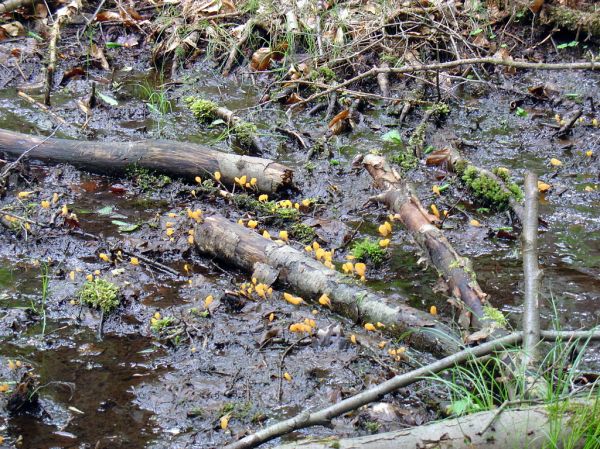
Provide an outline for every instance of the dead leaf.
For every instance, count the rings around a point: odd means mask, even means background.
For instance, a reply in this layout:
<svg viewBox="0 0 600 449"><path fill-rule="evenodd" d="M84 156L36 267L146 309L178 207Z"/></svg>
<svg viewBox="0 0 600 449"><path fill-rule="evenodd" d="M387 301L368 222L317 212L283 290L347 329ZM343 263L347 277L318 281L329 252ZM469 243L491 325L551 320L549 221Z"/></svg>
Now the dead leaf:
<svg viewBox="0 0 600 449"><path fill-rule="evenodd" d="M532 0L529 5L529 8L532 13L537 14L541 9L544 3L544 0Z"/></svg>
<svg viewBox="0 0 600 449"><path fill-rule="evenodd" d="M513 59L509 52L507 48L502 47L494 54L494 58L503 59L501 60L506 61L508 62L513 61ZM515 74L516 72L516 68L514 67L504 67L504 72L507 74Z"/></svg>
<svg viewBox="0 0 600 449"><path fill-rule="evenodd" d="M101 11L96 15L95 20L95 21L99 22L114 21L121 21L121 15L118 13L114 11Z"/></svg>
<svg viewBox="0 0 600 449"><path fill-rule="evenodd" d="M295 92L293 93L287 97L284 103L286 105L291 105L305 100Z"/></svg>
<svg viewBox="0 0 600 449"><path fill-rule="evenodd" d="M273 53L269 47L262 47L254 52L250 64L250 68L255 71L263 71L268 69L272 58Z"/></svg>
<svg viewBox="0 0 600 449"><path fill-rule="evenodd" d="M439 166L448 161L451 154L451 149L442 149L440 150L436 150L429 154L426 160L427 165L435 166Z"/></svg>
<svg viewBox="0 0 600 449"><path fill-rule="evenodd" d="M64 73L60 83L61 87L62 86L66 85L71 79L85 75L85 71L82 67L78 66L76 66L65 72Z"/></svg>
<svg viewBox="0 0 600 449"><path fill-rule="evenodd" d="M93 42L90 46L90 56L99 63L102 69L107 71L111 70L108 62L101 47L100 47L94 43Z"/></svg>
<svg viewBox="0 0 600 449"><path fill-rule="evenodd" d="M17 21L9 23L0 26L0 41L7 38L12 37L24 36L26 33L25 29L21 23Z"/></svg>
<svg viewBox="0 0 600 449"><path fill-rule="evenodd" d="M328 125L330 132L334 135L340 134L347 128L348 124L349 113L349 109L345 109L332 118Z"/></svg>

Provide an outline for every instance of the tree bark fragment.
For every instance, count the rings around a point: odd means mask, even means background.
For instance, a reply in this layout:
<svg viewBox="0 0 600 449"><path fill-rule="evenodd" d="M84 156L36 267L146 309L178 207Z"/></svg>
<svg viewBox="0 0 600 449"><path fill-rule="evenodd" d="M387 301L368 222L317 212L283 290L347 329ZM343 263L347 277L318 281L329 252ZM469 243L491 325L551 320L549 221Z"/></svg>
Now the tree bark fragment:
<svg viewBox="0 0 600 449"><path fill-rule="evenodd" d="M359 323L370 322L380 322L385 325L384 332L397 337L403 336L409 345L438 354L448 354L459 350L457 336L450 328L437 321L429 314L413 308L401 302L392 302L368 290L348 277L328 268L302 251L264 238L256 232L216 215L205 219L203 223L196 225L194 239L196 246L201 252L218 258L252 273L263 264L271 267L278 272L278 280L289 285L291 289L308 300L316 300L324 293L329 296L332 310Z"/></svg>
<svg viewBox="0 0 600 449"><path fill-rule="evenodd" d="M30 158L50 163L66 163L95 172L103 174L123 173L129 168L137 166L153 170L173 176L193 179L197 176L210 177L218 170L221 174L221 181L225 184L234 184L236 177L245 176L257 179L256 187L261 192L271 193L291 185L293 180L293 171L288 167L267 159L220 152L202 145L163 140L144 140L133 142L94 142L59 139L48 139L0 129L0 151L8 156L15 158L36 145L40 145L26 155Z"/></svg>

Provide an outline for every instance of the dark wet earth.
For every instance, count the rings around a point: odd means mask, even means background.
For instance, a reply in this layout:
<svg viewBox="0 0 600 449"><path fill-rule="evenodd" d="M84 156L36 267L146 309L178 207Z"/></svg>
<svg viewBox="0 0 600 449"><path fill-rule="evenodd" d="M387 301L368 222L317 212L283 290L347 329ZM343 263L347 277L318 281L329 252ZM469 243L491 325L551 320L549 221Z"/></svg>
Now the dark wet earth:
<svg viewBox="0 0 600 449"><path fill-rule="evenodd" d="M82 173L69 166L51 167L35 164L12 177L10 189L0 203L1 209L45 223L64 203L77 214L82 230L98 238L85 237L65 226L0 231L0 384L15 385L27 371L36 375L41 406L24 416L12 417L0 406L0 433L6 447L33 448L207 448L218 447L249 430L313 407L322 407L411 368L410 364L390 358L387 349L403 345L331 315L323 308L295 307L280 300L238 301L227 293L250 279L244 273L202 257L187 243L187 231L191 226L185 208L223 214L234 220L252 215L213 194L192 193L196 186L176 181L163 188L143 191L139 181ZM520 182L525 169L532 169L553 188L541 197L541 215L546 224L540 235L545 327L555 323L566 329L592 328L600 320L600 130L593 120L600 117L593 105L600 103L600 75L591 73L528 73L513 77L497 76L513 90L492 90L476 85L453 89L450 116L436 129L430 128L427 141L437 149L459 138L468 142L462 152L483 168L507 167ZM380 137L397 125L392 108L376 102L366 105L355 131L332 138L333 159L315 158L311 162L289 137L275 132L275 126L289 126L284 107L272 102L256 108L268 80L260 77L223 79L208 63L198 63L182 76L183 84L169 84L164 90L173 110L160 115L147 108L138 86L143 82L155 83L142 60L115 74L120 87L100 86L118 100L118 106L99 105L88 125L88 138L122 140L157 137L214 145L224 151L238 151L227 141L215 141L220 131L197 125L181 100L189 94L199 95L245 113L258 123L268 156L295 168L299 192L282 193L280 199L316 198L318 206L301 218L323 217L350 234L360 225L357 237L374 236L387 211L363 204L374 193L368 174L352 169L354 155L380 148L386 155L394 151ZM519 241L507 215L478 210L458 183L441 170L421 165L409 173L423 202L451 212L443 227L460 254L471 257L481 286L516 328L520 327L522 277ZM416 265L419 257L406 233L395 225L388 261L379 269L369 268L367 285L389 295L402 294L415 306L427 310L435 304L443 318L450 319L453 311L436 287L436 272ZM419 424L439 416L440 392L424 385L386 397L387 408L371 407L334 421L333 429L307 429L310 435L356 435ZM0 92L0 128L46 135L53 126L51 119L16 96L16 89L8 86ZM122 286L123 304L104 320L102 339L97 337L101 314L77 303L77 291L94 271ZM84 121L73 101L89 92L90 80L73 80L57 91L53 109L71 123ZM127 258L111 266L97 256L112 250L140 253L177 271L178 275L166 274L147 264L130 265ZM553 128L544 125L580 106L584 119L566 139L552 138ZM312 142L326 133L322 112L311 118L302 111L292 117L293 124ZM540 101L511 92L542 84L553 85L557 97ZM314 318L321 336L305 339L288 331L289 324ZM155 313L174 318L173 333L158 333L149 326ZM593 345L585 354L588 368L600 370L600 352ZM406 142L422 114L417 110L399 131ZM432 193L431 185L449 182L450 186L439 199ZM48 211L39 207L41 200L51 200L55 192L60 198ZM336 247L335 239L326 232L320 235L323 246ZM175 221L174 240L165 235L166 221ZM114 220L138 226L129 232L120 231ZM40 310L45 295L45 320L30 310L32 304ZM339 248L335 261L343 263L348 248ZM84 140L70 128L57 134ZM48 266L47 296L43 293L44 265ZM274 236L286 224L266 225ZM423 363L429 357L409 350L410 355ZM23 190L36 192L22 201L17 194ZM356 334L363 345L350 344L349 335ZM205 314L205 297L216 298ZM562 167L552 167L550 158L560 159ZM223 416L230 416L226 430L221 427ZM515 114L515 101L527 114ZM482 226L469 226L474 217Z"/></svg>

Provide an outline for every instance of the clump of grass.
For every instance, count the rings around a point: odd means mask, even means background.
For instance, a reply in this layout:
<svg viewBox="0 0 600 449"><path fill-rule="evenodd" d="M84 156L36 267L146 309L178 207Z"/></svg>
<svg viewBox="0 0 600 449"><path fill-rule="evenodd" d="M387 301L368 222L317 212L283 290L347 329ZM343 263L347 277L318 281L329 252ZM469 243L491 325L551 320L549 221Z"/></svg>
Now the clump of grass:
<svg viewBox="0 0 600 449"><path fill-rule="evenodd" d="M218 108L218 105L214 102L200 98L194 97L187 97L184 101L197 119L202 122L209 122L215 119L215 112Z"/></svg>
<svg viewBox="0 0 600 449"><path fill-rule="evenodd" d="M105 313L108 313L117 308L120 304L119 289L117 285L104 279L97 277L90 281L87 281L82 287L79 293L79 298L81 303L100 310Z"/></svg>
<svg viewBox="0 0 600 449"><path fill-rule="evenodd" d="M307 225L303 223L296 223L291 226L290 231L292 238L306 245L316 240L317 235L313 227Z"/></svg>
<svg viewBox="0 0 600 449"><path fill-rule="evenodd" d="M159 190L170 184L172 182L171 178L165 175L159 175L148 169L137 166L133 166L127 169L127 174L143 192L149 192Z"/></svg>
<svg viewBox="0 0 600 449"><path fill-rule="evenodd" d="M276 201L266 201L262 202L250 195L244 194L239 194L234 196L233 201L237 207L255 212L267 221L275 222L278 221L293 221L299 219L299 212L297 209L290 207L281 207Z"/></svg>
<svg viewBox="0 0 600 449"><path fill-rule="evenodd" d="M156 333L160 334L161 333L174 323L174 321L175 321L173 317L163 317L161 318L152 318L151 321L151 330Z"/></svg>
<svg viewBox="0 0 600 449"><path fill-rule="evenodd" d="M140 89L149 110L159 115L163 115L173 111L171 101L167 98L167 93L164 88L153 86L147 81L140 85Z"/></svg>
<svg viewBox="0 0 600 449"><path fill-rule="evenodd" d="M376 265L381 264L385 258L386 252L383 248L381 248L378 242L368 237L361 240L357 241L353 244L351 254L357 260L361 261L365 261L369 260Z"/></svg>

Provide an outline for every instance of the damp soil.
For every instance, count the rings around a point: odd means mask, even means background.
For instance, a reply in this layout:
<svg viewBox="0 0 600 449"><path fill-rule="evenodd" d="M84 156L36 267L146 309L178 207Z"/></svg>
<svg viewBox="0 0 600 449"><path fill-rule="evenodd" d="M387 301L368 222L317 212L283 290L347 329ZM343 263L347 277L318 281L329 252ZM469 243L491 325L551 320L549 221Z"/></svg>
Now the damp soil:
<svg viewBox="0 0 600 449"><path fill-rule="evenodd" d="M79 171L69 166L45 166L32 161L14 174L0 208L47 222L51 214L37 205L57 193L60 201L78 216L78 227L61 226L23 231L0 229L0 380L14 384L26 370L36 375L40 408L15 417L0 407L0 432L9 448L218 447L247 431L311 408L324 406L411 368L411 362L389 359L386 349L403 344L371 333L320 308L295 307L280 300L247 301L228 294L249 280L248 275L197 254L187 241L187 208L223 214L235 221L253 214L215 195L196 192L199 186L176 180L161 188L141 184L139 173L119 179ZM451 92L451 112L428 137L435 148L447 141L464 141L463 153L482 168L508 167L518 181L529 168L554 187L541 198L540 260L543 270L543 318L546 326L557 324L566 329L592 328L600 319L600 189L600 129L590 124L598 115L591 105L600 103L599 73L527 73L508 78L512 90L490 89L468 84ZM206 144L225 151L241 151L217 129L196 124L182 99L194 94L237 110L258 125L267 156L294 167L300 192L281 192L281 199L315 198L317 205L302 221L323 220L318 232L323 246L339 248L335 257L342 262L349 251L338 236L377 237L377 225L388 216L385 210L365 203L374 192L368 175L351 167L356 154L377 150L388 156L399 150L382 141L382 134L397 128L394 108L375 101L364 106L355 130L331 138L332 158L320 155L310 160L290 137L276 132L275 127L288 125L285 108L275 103L257 106L270 82L266 75L223 78L213 64L204 60L182 70L180 79L162 87L171 107L164 115L150 109L140 87L162 84L143 53L121 49L121 66L110 83L99 87L119 101L116 106L100 102L82 136L69 127L58 131L57 136L121 141L144 138L164 138ZM518 329L521 312L522 274L518 234L506 214L483 210L445 171L420 165L408 173L424 204L451 211L443 226L457 251L471 258L482 288ZM369 267L367 285L391 297L406 296L413 306L426 310L435 304L444 320L453 316L433 269L420 264L416 247L397 225L387 259L380 268ZM300 432L312 435L353 435L417 425L440 416L440 403L446 399L437 389L418 384L385 398L392 412L371 407L335 420L332 427ZM18 97L15 80L8 80L0 92L0 128L47 135L54 126L50 118ZM109 279L121 287L121 306L105 317L79 303L78 293L89 274ZM52 109L73 124L85 119L73 100L89 94L91 79L74 79L56 90ZM549 124L578 105L584 108L584 119L566 139L556 139ZM328 126L321 115L310 116L304 111L293 117L294 126L310 140L325 135ZM315 319L320 337L304 339L287 331L289 324L307 319ZM512 91L551 84L558 96L540 101ZM176 271L170 275L145 263L133 266L124 252L143 255ZM150 326L155 313L174 319L172 328L159 333ZM593 344L585 354L589 369L600 370L600 350ZM420 120L418 111L398 130L405 142ZM449 189L439 198L432 193L431 185L449 183ZM120 250L123 260L108 264L98 257L103 252L117 258ZM409 350L410 357L423 363L430 356ZM278 223L269 227L272 236L290 223ZM361 336L362 346L349 344L350 334ZM167 221L174 221L174 236L166 236ZM219 418L230 415L229 427L223 431ZM33 196L21 201L18 191L34 191ZM553 157L564 163L559 169L548 164ZM205 298L211 294L216 300L205 310ZM20 361L21 367L8 369L9 361ZM474 217L482 226L469 226Z"/></svg>

